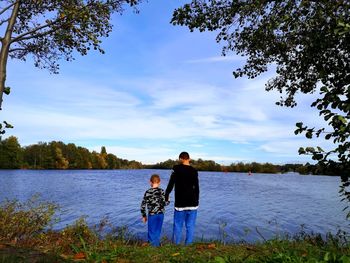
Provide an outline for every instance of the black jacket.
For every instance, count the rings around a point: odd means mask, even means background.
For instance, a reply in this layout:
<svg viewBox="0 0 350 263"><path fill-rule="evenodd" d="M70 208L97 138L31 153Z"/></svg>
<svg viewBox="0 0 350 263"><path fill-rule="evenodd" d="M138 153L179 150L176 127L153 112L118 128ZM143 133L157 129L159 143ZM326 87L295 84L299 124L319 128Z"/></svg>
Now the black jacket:
<svg viewBox="0 0 350 263"><path fill-rule="evenodd" d="M199 190L198 173L196 169L191 166L187 165L179 164L181 165L175 165L165 192L165 200L168 200L169 195L175 185L175 207L181 208L184 207L194 207L198 206L199 202Z"/></svg>

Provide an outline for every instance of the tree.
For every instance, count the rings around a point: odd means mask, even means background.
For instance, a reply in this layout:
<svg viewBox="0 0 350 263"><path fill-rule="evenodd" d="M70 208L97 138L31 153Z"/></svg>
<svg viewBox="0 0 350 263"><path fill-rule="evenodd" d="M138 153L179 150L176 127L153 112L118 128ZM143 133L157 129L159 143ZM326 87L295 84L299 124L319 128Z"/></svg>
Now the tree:
<svg viewBox="0 0 350 263"><path fill-rule="evenodd" d="M310 105L316 108L325 121L325 127L308 127L301 122L297 124L296 134L304 133L307 138L319 137L333 141L334 149L326 151L319 147L315 148L311 147L298 149L300 154L311 154L313 159L317 161L322 165L332 169L342 176L345 187L349 186L350 162L350 22L350 0L329 1L325 0L290 0L276 1L266 0L262 1L248 0L195 0L174 11L172 21L174 25L187 25L192 32L195 28L201 31L209 30L218 32L216 41L225 43L221 54L225 55L232 51L247 58L246 64L242 67L235 69L233 73L234 77L246 76L253 79L267 70L274 63L277 75L266 83L266 90L276 90L285 95L276 104L283 106L292 107L296 106L295 95L299 93L318 93L318 98ZM343 188L343 193L350 202L350 193Z"/></svg>
<svg viewBox="0 0 350 263"><path fill-rule="evenodd" d="M16 169L20 168L22 161L22 150L17 138L13 136L10 136L10 137L2 141L0 141L0 169Z"/></svg>
<svg viewBox="0 0 350 263"><path fill-rule="evenodd" d="M123 4L135 5L143 0L5 0L0 2L0 27L2 35L0 35L1 48L0 51L0 110L1 110L3 99L3 94L10 94L10 88L6 86L6 73L8 58L23 60L25 61L30 54L33 58L35 67L48 69L51 73L58 73L59 67L58 60L63 59L70 61L74 59L72 55L76 52L82 55L86 55L90 49L99 50L102 54L104 52L100 46L101 38L108 36L112 29L111 20L112 13L123 13ZM5 122L0 127L0 133L4 132L5 128L12 128L10 124Z"/></svg>
<svg viewBox="0 0 350 263"><path fill-rule="evenodd" d="M67 169L69 166L69 161L63 156L61 148L57 147L56 146L54 154L55 160L55 168L58 169Z"/></svg>

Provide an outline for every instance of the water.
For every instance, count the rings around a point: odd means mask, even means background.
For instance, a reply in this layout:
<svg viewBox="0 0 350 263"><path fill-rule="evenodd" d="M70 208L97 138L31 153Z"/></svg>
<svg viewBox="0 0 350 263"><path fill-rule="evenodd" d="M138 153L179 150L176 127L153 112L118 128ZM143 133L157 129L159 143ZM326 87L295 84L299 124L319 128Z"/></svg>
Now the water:
<svg viewBox="0 0 350 263"><path fill-rule="evenodd" d="M261 235L267 239L283 233L288 233L292 235L299 232L303 226L306 231L324 234L328 232L336 233L340 229L350 232L349 223L345 218L346 213L342 210L346 203L341 202L338 194L340 178L325 176L303 176L296 174L255 174L251 176L241 173L199 172L200 186L200 204L195 235L197 239L216 239L230 241L239 241L243 239L249 242L253 242L262 239ZM0 200L17 198L23 202L36 193L40 193L42 199L56 202L64 209L60 216L61 220L54 228L59 229L73 222L83 215L87 215L87 221L92 224L98 223L106 215L114 226L128 226L131 232L146 240L147 227L142 223L139 207L144 193L149 187L149 178L152 173L160 174L162 180L161 185L165 189L170 175L170 170L70 170L66 171L54 170L50 171L30 170L0 170ZM166 208L163 235L171 237L172 228L173 202ZM173 192L170 199L173 200Z"/></svg>

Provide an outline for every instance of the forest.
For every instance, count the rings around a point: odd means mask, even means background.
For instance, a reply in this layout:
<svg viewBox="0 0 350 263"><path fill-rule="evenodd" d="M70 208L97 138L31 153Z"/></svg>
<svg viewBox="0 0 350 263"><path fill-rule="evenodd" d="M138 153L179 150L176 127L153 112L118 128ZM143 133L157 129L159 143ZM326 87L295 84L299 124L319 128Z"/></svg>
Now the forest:
<svg viewBox="0 0 350 263"><path fill-rule="evenodd" d="M136 161L130 161L119 158L113 154L107 153L106 149L103 145L99 153L95 151L90 152L87 148L81 147L71 143L66 144L62 142L53 141L48 143L43 142L23 147L19 144L18 139L13 136L7 137L7 139L0 141L0 169L139 169L143 168L141 163Z"/></svg>
<svg viewBox="0 0 350 263"><path fill-rule="evenodd" d="M100 152L93 151L91 152L86 148L78 146L72 143L66 144L60 141L44 142L22 147L19 142L17 137L11 136L6 139L0 141L0 169L170 169L179 161L170 159L166 161L153 164L146 164L133 160L122 159L111 153L107 153L106 147L102 146ZM330 170L318 165L308 163L304 164L283 164L261 163L254 162L248 163L238 162L227 165L221 165L212 160L206 160L199 159L195 160L191 160L191 164L200 171L244 172L245 173L281 173L296 172L301 174L328 175L335 175Z"/></svg>

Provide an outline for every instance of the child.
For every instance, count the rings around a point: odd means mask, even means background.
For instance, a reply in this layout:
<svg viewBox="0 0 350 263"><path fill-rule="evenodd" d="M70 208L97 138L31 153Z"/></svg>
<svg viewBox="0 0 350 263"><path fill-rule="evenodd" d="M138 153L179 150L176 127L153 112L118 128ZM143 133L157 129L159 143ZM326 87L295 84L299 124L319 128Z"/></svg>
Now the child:
<svg viewBox="0 0 350 263"><path fill-rule="evenodd" d="M145 224L148 220L148 242L153 246L160 246L160 236L164 217L165 207L169 202L165 202L165 194L163 189L159 188L160 182L160 178L158 174L153 174L150 179L151 188L146 191L142 200L141 207L142 220ZM146 213L146 206L148 211L148 219Z"/></svg>

